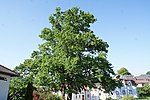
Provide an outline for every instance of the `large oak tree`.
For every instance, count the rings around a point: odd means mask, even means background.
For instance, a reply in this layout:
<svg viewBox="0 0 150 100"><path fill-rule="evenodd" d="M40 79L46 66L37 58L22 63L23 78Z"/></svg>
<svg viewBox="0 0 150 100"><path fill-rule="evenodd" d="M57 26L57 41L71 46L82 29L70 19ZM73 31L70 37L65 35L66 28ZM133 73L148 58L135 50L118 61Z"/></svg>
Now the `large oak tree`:
<svg viewBox="0 0 150 100"><path fill-rule="evenodd" d="M51 89L58 90L62 90L62 92L74 92L79 91L85 87L83 86L93 87L96 83L100 83L101 85L107 92L113 90L116 84L116 81L112 79L111 75L114 75L114 72L110 64L107 59L107 52L108 44L94 34L94 32L90 29L90 25L96 21L96 20L93 15L87 12L85 12L76 7L72 7L74 8L64 11L61 11L60 7L56 9L56 13L52 14L49 18L49 22L51 23L51 28L44 28L41 33L40 37L44 42L43 44L39 45L39 49L38 51L34 51L32 55L35 60L41 58L42 58L41 65L39 74L36 75L39 76L44 73L43 77L38 77L38 80L40 80L44 81L44 84L47 83Z"/></svg>
<svg viewBox="0 0 150 100"><path fill-rule="evenodd" d="M34 84L42 86L48 86L50 90L56 91L61 90L63 94L67 93L69 94L73 92L77 93L78 92L86 86L90 87L94 87L96 83L100 83L101 87L107 92L114 90L117 84L116 80L112 79L112 75L114 75L115 74L113 70L111 65L107 59L108 46L107 42L104 41L95 35L93 31L90 29L90 25L94 23L96 20L93 15L87 12L85 12L76 7L71 8L73 9L69 9L65 11L61 11L61 9L60 8L56 8L56 12L49 17L49 21L51 25L51 27L44 28L39 36L43 41L43 43L39 45L39 49L38 50L33 52L32 55L32 62L33 62L30 67L26 66L22 66L27 68L21 68L22 70L28 68L26 69L31 69L27 71L24 72L29 72L31 71L34 76L33 77Z"/></svg>

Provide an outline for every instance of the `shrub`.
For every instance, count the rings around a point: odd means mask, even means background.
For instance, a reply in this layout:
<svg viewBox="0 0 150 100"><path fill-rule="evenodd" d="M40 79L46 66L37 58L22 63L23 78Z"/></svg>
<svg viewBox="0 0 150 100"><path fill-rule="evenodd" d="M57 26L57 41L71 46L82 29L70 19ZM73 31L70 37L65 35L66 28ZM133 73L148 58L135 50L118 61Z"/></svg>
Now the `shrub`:
<svg viewBox="0 0 150 100"><path fill-rule="evenodd" d="M138 90L139 97L143 97L150 96L150 84L145 84L143 87L139 87Z"/></svg>
<svg viewBox="0 0 150 100"><path fill-rule="evenodd" d="M62 96L58 96L58 95L50 93L51 92L40 92L40 94L39 92L40 96L39 100L64 100Z"/></svg>

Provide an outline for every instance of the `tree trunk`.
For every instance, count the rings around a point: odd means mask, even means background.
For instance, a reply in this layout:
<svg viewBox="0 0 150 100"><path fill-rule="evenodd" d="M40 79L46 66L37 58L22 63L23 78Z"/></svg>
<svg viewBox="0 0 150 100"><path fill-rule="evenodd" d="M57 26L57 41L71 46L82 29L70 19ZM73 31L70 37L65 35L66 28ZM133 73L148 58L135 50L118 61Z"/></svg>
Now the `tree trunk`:
<svg viewBox="0 0 150 100"><path fill-rule="evenodd" d="M32 100L33 98L32 94L34 89L33 84L29 82L27 86L25 96L25 100Z"/></svg>
<svg viewBox="0 0 150 100"><path fill-rule="evenodd" d="M66 99L65 96L65 85L63 84L62 92L63 98L65 100Z"/></svg>

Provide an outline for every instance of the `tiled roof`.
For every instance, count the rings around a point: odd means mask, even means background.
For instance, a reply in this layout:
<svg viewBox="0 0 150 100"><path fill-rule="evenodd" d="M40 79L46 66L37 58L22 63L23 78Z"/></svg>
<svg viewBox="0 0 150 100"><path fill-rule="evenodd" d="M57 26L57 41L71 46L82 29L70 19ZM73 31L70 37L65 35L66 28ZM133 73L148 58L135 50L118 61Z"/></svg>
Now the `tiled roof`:
<svg viewBox="0 0 150 100"><path fill-rule="evenodd" d="M141 84L150 83L150 75L145 75L135 76L135 77L131 75L125 75L120 78L126 81L130 81L128 80L133 81L137 84Z"/></svg>
<svg viewBox="0 0 150 100"><path fill-rule="evenodd" d="M8 75L9 76L13 77L18 76L18 74L11 70L1 65L0 66L0 74Z"/></svg>
<svg viewBox="0 0 150 100"><path fill-rule="evenodd" d="M144 83L145 84L146 83L150 83L150 75L142 75L134 77L136 78L136 82L137 84Z"/></svg>

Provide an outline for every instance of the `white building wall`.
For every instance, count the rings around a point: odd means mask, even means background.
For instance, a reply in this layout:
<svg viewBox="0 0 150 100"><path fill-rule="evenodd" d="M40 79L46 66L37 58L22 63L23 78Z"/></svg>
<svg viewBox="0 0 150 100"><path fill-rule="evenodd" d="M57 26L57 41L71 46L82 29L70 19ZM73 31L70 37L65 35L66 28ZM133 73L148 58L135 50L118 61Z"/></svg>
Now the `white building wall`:
<svg viewBox="0 0 150 100"><path fill-rule="evenodd" d="M138 84L137 87L142 87L143 85L142 84Z"/></svg>
<svg viewBox="0 0 150 100"><path fill-rule="evenodd" d="M74 94L73 92L72 96L72 100L100 100L99 94L99 90L97 89L93 89L89 90L83 91L82 92L78 94Z"/></svg>
<svg viewBox="0 0 150 100"><path fill-rule="evenodd" d="M124 82L122 87L120 88L117 87L113 92L112 90L112 94L104 93L103 89L101 92L99 89L93 89L85 91L80 92L82 93L76 94L72 94L72 100L83 100L82 98L84 98L84 100L106 100L109 96L110 97L114 99L119 99L123 97L131 95L132 96L135 98L139 97L138 96L138 94L137 87L133 86L131 81L129 81L128 80L127 85L124 83L126 82Z"/></svg>
<svg viewBox="0 0 150 100"><path fill-rule="evenodd" d="M0 100L7 100L8 93L9 87L10 77L8 76L0 75L1 77L5 77L6 78L6 82L5 80L0 80Z"/></svg>
<svg viewBox="0 0 150 100"><path fill-rule="evenodd" d="M111 97L114 99L117 99L122 98L122 97L131 95L132 96L135 98L139 97L138 96L138 94L137 87L136 87L132 85L131 81L128 81L126 86L125 83L121 88L117 88L111 93L113 93Z"/></svg>

